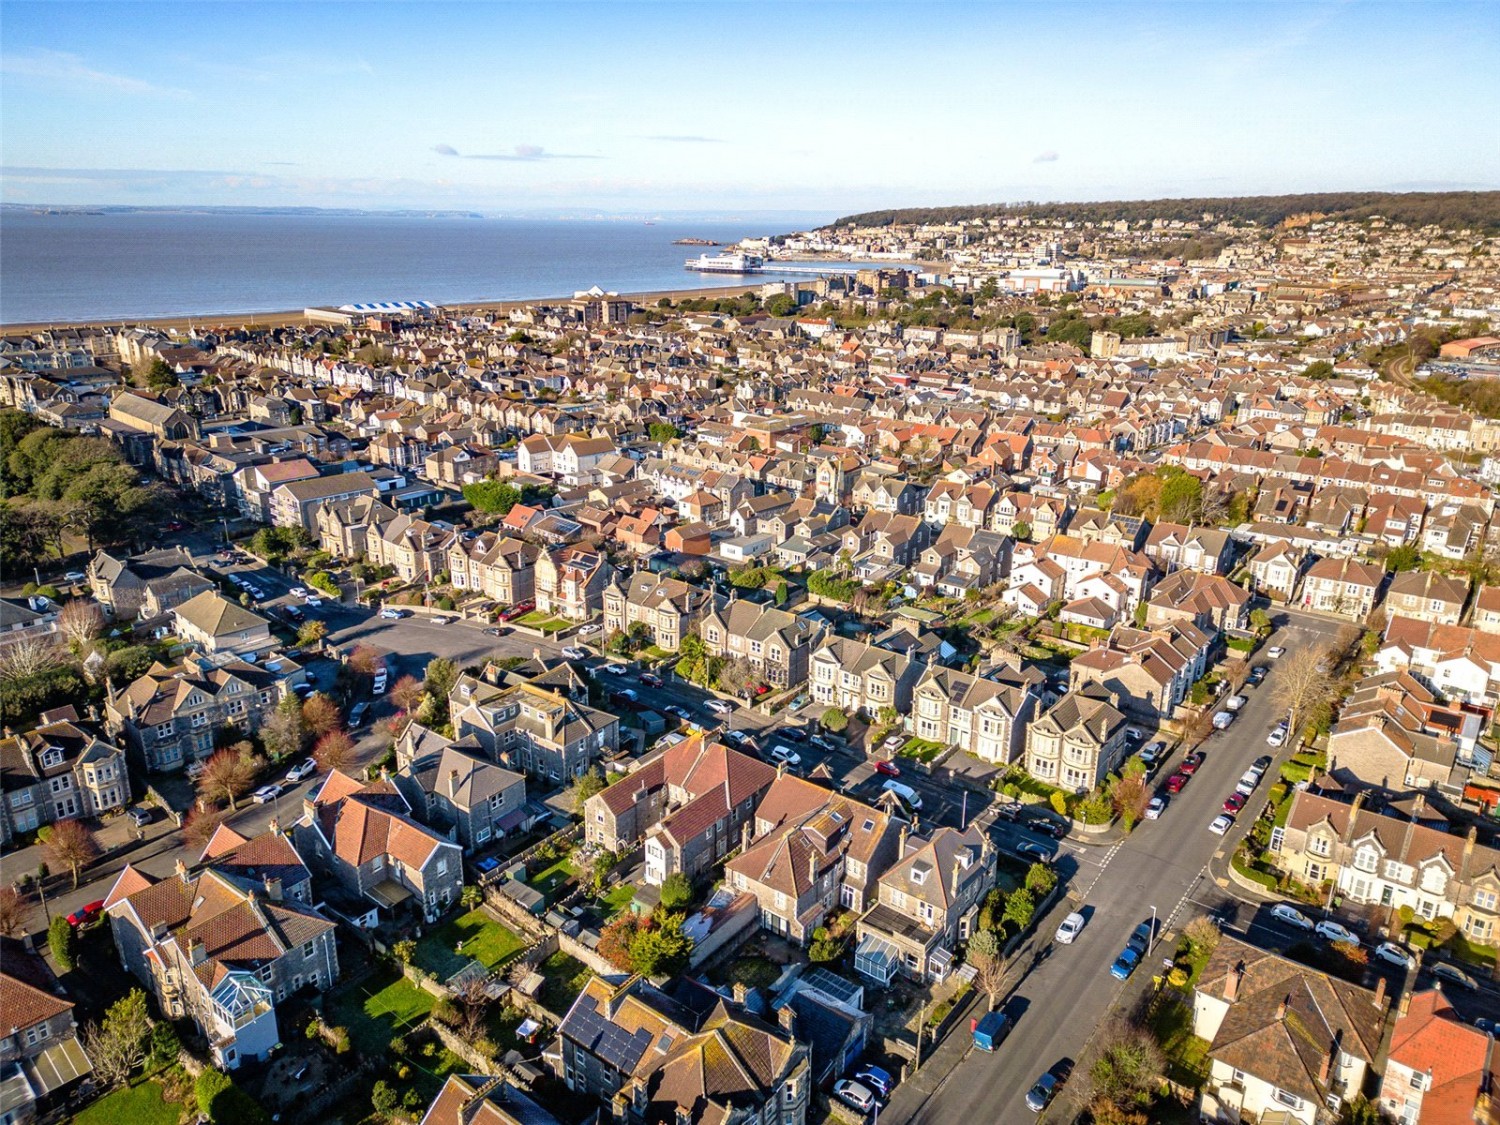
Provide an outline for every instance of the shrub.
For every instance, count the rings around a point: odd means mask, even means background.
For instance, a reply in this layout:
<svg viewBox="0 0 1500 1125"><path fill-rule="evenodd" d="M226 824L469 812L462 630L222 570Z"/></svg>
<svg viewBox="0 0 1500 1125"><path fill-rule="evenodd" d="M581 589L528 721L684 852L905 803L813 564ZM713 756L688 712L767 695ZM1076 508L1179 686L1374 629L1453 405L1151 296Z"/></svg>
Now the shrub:
<svg viewBox="0 0 1500 1125"><path fill-rule="evenodd" d="M1066 797L1061 791L1053 791L1049 796L1049 802L1051 806L1059 815L1068 816L1067 802Z"/></svg>
<svg viewBox="0 0 1500 1125"><path fill-rule="evenodd" d="M54 960L61 971L66 973L72 970L76 963L76 941L73 928L63 916L51 918L48 930L48 944Z"/></svg>
<svg viewBox="0 0 1500 1125"><path fill-rule="evenodd" d="M383 1079L375 1082L371 1095L371 1104L378 1113L389 1114L398 1108L400 1104L400 1098L395 1089Z"/></svg>

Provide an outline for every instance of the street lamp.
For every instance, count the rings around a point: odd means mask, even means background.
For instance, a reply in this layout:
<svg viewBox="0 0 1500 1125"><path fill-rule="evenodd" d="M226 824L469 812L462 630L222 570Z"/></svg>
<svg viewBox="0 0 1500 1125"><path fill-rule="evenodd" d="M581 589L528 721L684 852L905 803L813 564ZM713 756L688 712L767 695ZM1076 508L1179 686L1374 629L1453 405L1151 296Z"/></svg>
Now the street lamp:
<svg viewBox="0 0 1500 1125"><path fill-rule="evenodd" d="M1151 906L1152 912L1151 939L1148 945L1148 954L1153 949L1157 936L1157 908L1154 904Z"/></svg>

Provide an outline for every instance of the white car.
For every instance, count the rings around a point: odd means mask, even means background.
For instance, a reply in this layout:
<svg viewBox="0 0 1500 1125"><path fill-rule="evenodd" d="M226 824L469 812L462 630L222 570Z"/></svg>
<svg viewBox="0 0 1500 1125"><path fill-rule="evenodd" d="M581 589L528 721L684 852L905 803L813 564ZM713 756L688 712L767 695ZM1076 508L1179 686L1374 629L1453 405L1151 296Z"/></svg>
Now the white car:
<svg viewBox="0 0 1500 1125"><path fill-rule="evenodd" d="M1209 825L1209 831L1217 835L1225 835L1234 822L1234 818L1231 814L1224 813L1216 817Z"/></svg>
<svg viewBox="0 0 1500 1125"><path fill-rule="evenodd" d="M835 1085L833 1091L835 1097L864 1114L869 1114L877 1105L875 1094L863 1084L849 1079L841 1079Z"/></svg>
<svg viewBox="0 0 1500 1125"><path fill-rule="evenodd" d="M84 572L74 571L69 571L64 576L65 580L71 583L81 583L87 580L87 576Z"/></svg>
<svg viewBox="0 0 1500 1125"><path fill-rule="evenodd" d="M1278 726L1269 733L1266 739L1267 746L1276 747L1280 747L1285 743L1287 736L1287 731L1285 727Z"/></svg>
<svg viewBox="0 0 1500 1125"><path fill-rule="evenodd" d="M784 745L778 745L771 750L770 757L777 762L783 762L792 767L800 765L802 761L799 754Z"/></svg>
<svg viewBox="0 0 1500 1125"><path fill-rule="evenodd" d="M1351 930L1332 920L1325 919L1318 922L1314 929L1316 935L1330 942L1352 944L1356 946L1360 944L1358 937Z"/></svg>
<svg viewBox="0 0 1500 1125"><path fill-rule="evenodd" d="M1068 915L1059 926L1055 934L1054 940L1061 944L1071 944L1084 927L1086 921L1081 913L1073 912Z"/></svg>
<svg viewBox="0 0 1500 1125"><path fill-rule="evenodd" d="M259 804L269 803L281 795L283 789L281 785L273 783L264 786L256 790L253 794L254 803Z"/></svg>
<svg viewBox="0 0 1500 1125"><path fill-rule="evenodd" d="M1145 818L1149 820L1157 820L1162 816L1168 803L1168 798L1164 795L1159 794L1151 798L1145 810Z"/></svg>
<svg viewBox="0 0 1500 1125"><path fill-rule="evenodd" d="M1297 909L1285 903L1279 903L1272 907L1270 913L1272 917L1283 923L1304 931L1312 931L1314 927L1314 922Z"/></svg>
<svg viewBox="0 0 1500 1125"><path fill-rule="evenodd" d="M1373 953L1374 957L1409 972L1415 965L1415 959L1395 942L1387 941L1381 943L1374 948Z"/></svg>
<svg viewBox="0 0 1500 1125"><path fill-rule="evenodd" d="M290 784L296 784L315 773L317 768L316 763L311 759L307 759L293 767L286 775L286 782Z"/></svg>
<svg viewBox="0 0 1500 1125"><path fill-rule="evenodd" d="M1222 710L1214 714L1212 724L1214 728L1221 731L1226 729L1233 723L1235 716L1233 711Z"/></svg>
<svg viewBox="0 0 1500 1125"><path fill-rule="evenodd" d="M882 748L888 750L897 750L901 748L906 744L907 740L906 736L897 734L887 737L882 744Z"/></svg>
<svg viewBox="0 0 1500 1125"><path fill-rule="evenodd" d="M578 631L578 636L587 636L597 633L601 631L602 626L598 624L588 624L581 627Z"/></svg>
<svg viewBox="0 0 1500 1125"><path fill-rule="evenodd" d="M1241 694L1237 694L1230 697L1225 703L1225 708L1233 712L1237 712L1243 708L1248 701L1248 697Z"/></svg>
<svg viewBox="0 0 1500 1125"><path fill-rule="evenodd" d="M312 608L319 608L323 605L323 601L320 597L309 595L304 600L305 605Z"/></svg>
<svg viewBox="0 0 1500 1125"><path fill-rule="evenodd" d="M742 745L748 742L748 736L743 730L731 729L723 732L723 737L738 745Z"/></svg>
<svg viewBox="0 0 1500 1125"><path fill-rule="evenodd" d="M568 660L581 660L586 658L588 654L585 650L574 646L564 647L561 651L561 655Z"/></svg>
<svg viewBox="0 0 1500 1125"><path fill-rule="evenodd" d="M1283 646L1273 646L1267 650L1266 656L1271 660L1276 660L1285 654L1286 650Z"/></svg>
<svg viewBox="0 0 1500 1125"><path fill-rule="evenodd" d="M307 589L301 586L295 586L290 589L291 595L301 598L307 597L308 593Z"/></svg>
<svg viewBox="0 0 1500 1125"><path fill-rule="evenodd" d="M1252 767L1243 774L1236 786L1236 792L1249 797L1258 785L1262 777L1262 772Z"/></svg>
<svg viewBox="0 0 1500 1125"><path fill-rule="evenodd" d="M402 615L400 611L393 608L386 608L381 611L379 616L383 619L390 620L397 620L401 619Z"/></svg>
<svg viewBox="0 0 1500 1125"><path fill-rule="evenodd" d="M717 715L726 716L733 713L733 707L724 701L715 699L705 703L705 709Z"/></svg>

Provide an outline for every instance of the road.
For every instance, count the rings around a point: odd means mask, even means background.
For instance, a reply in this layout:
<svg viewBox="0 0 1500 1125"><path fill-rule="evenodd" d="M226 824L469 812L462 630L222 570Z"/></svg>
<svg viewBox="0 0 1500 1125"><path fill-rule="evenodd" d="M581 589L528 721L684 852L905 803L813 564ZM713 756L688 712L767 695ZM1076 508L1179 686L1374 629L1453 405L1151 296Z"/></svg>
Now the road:
<svg viewBox="0 0 1500 1125"><path fill-rule="evenodd" d="M1220 848L1230 851L1253 819L1248 811L1226 838L1212 835L1207 828L1249 763L1270 751L1264 737L1280 717L1270 701L1277 674L1273 663L1265 684L1245 690L1249 700L1229 730L1216 733L1202 745L1207 759L1183 791L1172 798L1161 820L1145 822L1116 846L1094 847L1064 844L1058 869L1067 880L1069 894L1037 930L1046 939L1068 910L1079 910L1087 919L1087 926L1071 946L1046 946L1002 1005L1016 1019L1015 1031L994 1055L972 1050L928 1100L898 1087L881 1120L938 1124L968 1121L1027 1121L1035 1116L1024 1104L1024 1095L1036 1078L1063 1059L1083 1060L1088 1041L1126 989L1141 989L1160 965L1164 947L1158 945L1143 961L1133 980L1122 983L1109 976L1109 967L1133 929L1155 911L1161 932L1174 932L1194 914L1227 909L1234 901L1204 876L1209 858ZM1328 644L1338 625L1296 618L1273 639L1290 649L1305 644ZM1066 1120L1070 1103L1067 1089L1043 1118ZM998 821L993 828L1002 847L1014 838L1014 827ZM1181 760L1181 750L1152 779L1160 786ZM1263 802L1268 779L1252 798L1251 809ZM1291 753L1288 746L1275 754L1278 763Z"/></svg>

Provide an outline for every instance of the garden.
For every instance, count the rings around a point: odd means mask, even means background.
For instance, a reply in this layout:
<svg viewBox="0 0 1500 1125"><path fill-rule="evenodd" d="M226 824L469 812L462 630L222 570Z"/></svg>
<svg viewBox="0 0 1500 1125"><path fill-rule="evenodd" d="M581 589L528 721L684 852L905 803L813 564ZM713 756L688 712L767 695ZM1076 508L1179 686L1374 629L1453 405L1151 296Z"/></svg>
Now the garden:
<svg viewBox="0 0 1500 1125"><path fill-rule="evenodd" d="M515 625L536 630L549 635L562 632L573 627L575 623L564 618L554 616L544 611L534 610L511 622Z"/></svg>
<svg viewBox="0 0 1500 1125"><path fill-rule="evenodd" d="M483 907L478 907L443 924L416 943L412 964L444 982L470 960L477 961L487 969L495 969L524 949L527 943L519 936L492 918Z"/></svg>
<svg viewBox="0 0 1500 1125"><path fill-rule="evenodd" d="M945 750L945 744L918 738L911 738L898 752L898 756L913 759L930 764Z"/></svg>
<svg viewBox="0 0 1500 1125"><path fill-rule="evenodd" d="M396 1036L431 1014L436 998L391 968L384 968L365 981L351 984L329 994L325 1001L326 1021L331 1027L344 1029L356 1050L368 1057L378 1057Z"/></svg>

